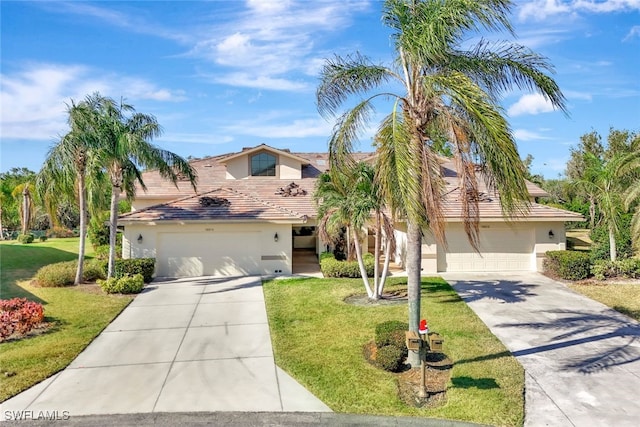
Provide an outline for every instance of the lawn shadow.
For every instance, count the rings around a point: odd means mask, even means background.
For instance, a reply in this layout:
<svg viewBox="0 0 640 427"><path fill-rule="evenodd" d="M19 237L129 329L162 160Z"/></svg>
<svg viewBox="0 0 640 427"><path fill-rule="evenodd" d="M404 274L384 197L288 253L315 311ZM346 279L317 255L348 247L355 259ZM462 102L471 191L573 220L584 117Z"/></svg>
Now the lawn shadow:
<svg viewBox="0 0 640 427"><path fill-rule="evenodd" d="M564 354L554 355L554 360L560 363L563 368L570 371L576 370L581 373L588 374L605 370L611 367L618 366L640 361L640 324L633 320L624 318L619 313L609 310L599 313L584 312L576 310L556 309L543 312L553 315L554 320L541 322L504 323L496 326L503 327L515 327L524 328L536 331L558 331L555 335L549 336L549 343L513 352L514 357L525 356L565 348L570 349Z"/></svg>

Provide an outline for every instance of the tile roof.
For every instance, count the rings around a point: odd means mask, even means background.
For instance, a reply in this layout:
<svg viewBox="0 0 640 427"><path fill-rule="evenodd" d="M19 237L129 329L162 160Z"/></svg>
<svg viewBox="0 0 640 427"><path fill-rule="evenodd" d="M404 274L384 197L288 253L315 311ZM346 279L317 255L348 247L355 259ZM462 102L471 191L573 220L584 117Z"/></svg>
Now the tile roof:
<svg viewBox="0 0 640 427"><path fill-rule="evenodd" d="M198 194L194 193L188 181L179 181L177 187L160 177L157 171L147 171L142 175L148 191L138 190L137 199L167 200L165 205L152 207L121 216L121 220L140 220L193 219L259 219L299 219L306 216L312 218L316 217L316 209L312 197L318 176L329 169L328 153L286 153L293 158L305 159L308 163L302 165L302 179L287 180L271 177L257 177L246 179L226 179L225 159L235 158L244 153L254 152L256 148L269 147L261 145L238 152L192 160L190 164L195 168L198 176ZM443 172L446 184L444 211L445 218L450 221L456 221L460 219L461 208L456 171L453 162L443 159ZM583 219L581 215L543 205L532 203L528 214L519 218L529 220L551 220L578 221ZM499 197L491 192L480 177L479 188L483 196L479 205L481 219L502 219ZM228 209L218 211L202 209L198 204L199 198L216 192L220 193L232 202ZM532 197L544 196L548 194L531 182L527 182L527 189ZM287 197L280 191L292 183L299 187L299 196ZM357 160L370 160L375 157L375 153L354 153Z"/></svg>
<svg viewBox="0 0 640 427"><path fill-rule="evenodd" d="M283 220L297 222L306 222L306 215L263 201L229 188L220 188L208 192L188 196L166 203L152 206L119 216L119 221L125 222L138 221L146 222L161 221L194 221L199 220L214 221L218 220L229 221L255 220L274 221Z"/></svg>

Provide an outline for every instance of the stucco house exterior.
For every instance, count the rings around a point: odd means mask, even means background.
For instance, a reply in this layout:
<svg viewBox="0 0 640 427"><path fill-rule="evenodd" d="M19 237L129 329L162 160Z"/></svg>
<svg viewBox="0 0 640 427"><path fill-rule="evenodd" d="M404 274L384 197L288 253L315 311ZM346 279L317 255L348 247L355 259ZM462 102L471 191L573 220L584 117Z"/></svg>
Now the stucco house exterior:
<svg viewBox="0 0 640 427"><path fill-rule="evenodd" d="M237 152L190 161L198 174L198 193L194 192L187 180L179 182L178 187L162 179L154 170L142 174L148 191L139 190L132 204L132 212L120 216L118 223L123 232L123 258L156 257L156 275L169 277L228 276L252 274L267 275L292 275L294 251L322 252L327 246L316 237L317 216L312 197L317 177L328 168L328 153L295 153L263 144ZM422 268L424 274L451 271L534 271L542 269L541 259L546 251L565 249L564 222L582 220L581 215L534 203L528 214L505 223L497 196L482 193L480 208L480 255L472 249L463 230L457 198L456 175L452 165L445 162L443 166L448 185L444 213L447 223L447 247L439 246L427 231L424 238ZM397 222L395 229L397 248L394 260L401 265L406 248L405 223ZM527 183L532 199L546 194L533 184ZM372 159L372 153L356 153L358 160Z"/></svg>

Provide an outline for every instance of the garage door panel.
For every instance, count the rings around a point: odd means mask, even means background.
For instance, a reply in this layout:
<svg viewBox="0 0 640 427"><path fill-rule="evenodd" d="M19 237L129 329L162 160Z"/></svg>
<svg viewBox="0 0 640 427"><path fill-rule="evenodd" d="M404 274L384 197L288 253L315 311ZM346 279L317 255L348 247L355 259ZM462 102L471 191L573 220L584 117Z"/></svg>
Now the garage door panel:
<svg viewBox="0 0 640 427"><path fill-rule="evenodd" d="M160 233L158 248L158 275L170 277L190 277L207 275L224 276L235 276L251 274L261 274L260 261L259 232L236 232L230 233L218 232L216 233Z"/></svg>
<svg viewBox="0 0 640 427"><path fill-rule="evenodd" d="M480 228L480 253L476 252L471 246L465 233L461 227L447 230L448 249L438 248L438 271L461 272L506 271L527 271L533 269L533 230L525 228L492 226L488 228Z"/></svg>

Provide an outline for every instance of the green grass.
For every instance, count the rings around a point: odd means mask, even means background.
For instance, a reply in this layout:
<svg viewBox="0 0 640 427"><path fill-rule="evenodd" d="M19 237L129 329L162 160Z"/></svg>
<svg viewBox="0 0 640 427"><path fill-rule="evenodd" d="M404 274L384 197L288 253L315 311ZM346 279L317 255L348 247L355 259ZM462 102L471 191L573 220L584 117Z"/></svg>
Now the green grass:
<svg viewBox="0 0 640 427"><path fill-rule="evenodd" d="M128 296L113 296L100 293L88 293L82 286L62 288L40 288L30 284L31 279L40 266L57 262L77 259L78 238L56 239L24 245L14 242L0 242L0 297L4 299L23 297L43 304L45 312L45 320L54 324L53 328L44 334L16 341L0 343L0 402L45 379L68 365L111 321L133 299ZM11 373L16 375L8 376L4 373Z"/></svg>
<svg viewBox="0 0 640 427"><path fill-rule="evenodd" d="M521 426L524 418L524 372L522 367L443 279L434 278L423 280L422 314L428 320L431 330L438 332L444 337L444 351L454 362L445 405L430 409L409 407L399 399L396 376L371 366L363 357L363 346L373 338L376 324L386 320L407 320L407 304L391 306L352 306L343 302L345 297L363 292L361 280L357 279L305 279L277 280L266 282L264 287L273 345L277 364L299 381L335 411L350 413L419 416L452 419L502 426Z"/></svg>
<svg viewBox="0 0 640 427"><path fill-rule="evenodd" d="M640 285L636 284L610 284L604 283L591 285L573 284L568 285L571 289L588 297L604 304L640 322Z"/></svg>

